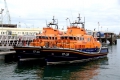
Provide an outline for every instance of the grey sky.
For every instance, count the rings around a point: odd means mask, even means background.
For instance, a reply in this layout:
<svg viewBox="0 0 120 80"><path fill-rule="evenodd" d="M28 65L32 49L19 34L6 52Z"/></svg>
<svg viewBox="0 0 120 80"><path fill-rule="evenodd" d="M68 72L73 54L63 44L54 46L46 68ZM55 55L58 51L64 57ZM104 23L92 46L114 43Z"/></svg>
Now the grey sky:
<svg viewBox="0 0 120 80"><path fill-rule="evenodd" d="M66 23L67 23L65 19L68 17L71 21L75 21L78 16L79 12L82 18L82 22L85 15L86 22L85 26L87 30L88 29L93 30L95 27L97 31L98 29L98 21L100 24L99 30L101 30L101 26L102 26L102 30L106 31L108 27L108 31L114 31L115 33L119 33L120 31L119 27L120 23L120 18L119 20L120 14L120 1L118 0L6 0L7 4L10 14L12 23L17 24L18 24L20 20L21 24L21 27L26 27L26 25L30 27L37 27L41 28L46 26L46 19L49 23L54 15L57 20L58 18L59 23L58 23L60 28L62 28L64 25L65 29L67 25ZM4 5L4 0L1 0L0 3L0 8L4 8L5 4ZM7 22L6 17L4 17L4 21L5 23ZM4 13L5 15L5 10Z"/></svg>

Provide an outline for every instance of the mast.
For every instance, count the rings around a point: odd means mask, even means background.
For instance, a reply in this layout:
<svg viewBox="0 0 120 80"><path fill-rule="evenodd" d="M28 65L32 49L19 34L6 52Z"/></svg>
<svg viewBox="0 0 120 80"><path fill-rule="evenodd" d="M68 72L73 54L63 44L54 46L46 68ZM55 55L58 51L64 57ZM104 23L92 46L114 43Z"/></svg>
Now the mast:
<svg viewBox="0 0 120 80"><path fill-rule="evenodd" d="M84 18L84 30L85 28L85 16Z"/></svg>
<svg viewBox="0 0 120 80"><path fill-rule="evenodd" d="M79 24L81 19L80 15L80 13L78 17L77 16L78 20L78 22Z"/></svg>
<svg viewBox="0 0 120 80"><path fill-rule="evenodd" d="M78 19L79 20L72 23L71 23L74 27L74 24L82 24L82 28L86 29L85 28L85 16L84 18L84 22L79 21L81 20L80 13L78 17L77 16Z"/></svg>
<svg viewBox="0 0 120 80"><path fill-rule="evenodd" d="M48 27L51 25L55 25L55 29L58 29L58 19L54 19L54 15L52 20L54 21L50 23L49 22Z"/></svg>

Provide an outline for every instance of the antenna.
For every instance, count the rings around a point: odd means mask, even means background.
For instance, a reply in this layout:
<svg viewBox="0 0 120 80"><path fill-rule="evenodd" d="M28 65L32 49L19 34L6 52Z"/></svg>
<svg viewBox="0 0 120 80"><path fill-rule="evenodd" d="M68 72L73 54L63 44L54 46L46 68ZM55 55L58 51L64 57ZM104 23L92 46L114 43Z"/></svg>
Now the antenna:
<svg viewBox="0 0 120 80"><path fill-rule="evenodd" d="M48 27L47 23L47 19L46 22L46 26Z"/></svg>
<svg viewBox="0 0 120 80"><path fill-rule="evenodd" d="M71 22L70 19L68 18L65 19L68 20L69 19L69 22L71 26Z"/></svg>
<svg viewBox="0 0 120 80"><path fill-rule="evenodd" d="M19 29L21 27L20 20L19 21ZM20 16L19 17L20 19Z"/></svg>
<svg viewBox="0 0 120 80"><path fill-rule="evenodd" d="M53 24L54 22L54 15L52 21L53 19Z"/></svg>
<svg viewBox="0 0 120 80"><path fill-rule="evenodd" d="M21 25L19 21L19 28L21 28Z"/></svg>
<svg viewBox="0 0 120 80"><path fill-rule="evenodd" d="M50 25L55 25L55 28L58 29L58 19L54 19L54 15L52 20L53 20L53 23L50 23L48 24L49 27ZM57 21L56 20L57 20ZM56 22L56 23L55 23Z"/></svg>
<svg viewBox="0 0 120 80"><path fill-rule="evenodd" d="M62 29L63 31L64 29L64 25Z"/></svg>
<svg viewBox="0 0 120 80"><path fill-rule="evenodd" d="M98 32L99 30L100 23L98 21Z"/></svg>
<svg viewBox="0 0 120 80"><path fill-rule="evenodd" d="M80 24L83 26L81 27L85 29L84 24L85 26L85 16L84 18L84 22L80 22L81 18L79 13L79 16L76 18L78 18L78 22L76 21L72 23L71 23L74 27L74 24L78 24L76 25Z"/></svg>
<svg viewBox="0 0 120 80"><path fill-rule="evenodd" d="M84 18L84 30L85 28L85 16Z"/></svg>
<svg viewBox="0 0 120 80"><path fill-rule="evenodd" d="M78 22L80 22L81 18L79 13L79 16L76 18L78 18Z"/></svg>

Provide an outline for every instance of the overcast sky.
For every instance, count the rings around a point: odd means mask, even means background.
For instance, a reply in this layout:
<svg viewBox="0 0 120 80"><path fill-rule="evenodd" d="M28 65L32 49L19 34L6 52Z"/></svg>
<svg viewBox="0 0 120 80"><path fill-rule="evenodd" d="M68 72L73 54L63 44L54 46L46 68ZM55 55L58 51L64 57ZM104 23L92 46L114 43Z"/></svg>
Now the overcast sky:
<svg viewBox="0 0 120 80"><path fill-rule="evenodd" d="M102 30L106 31L108 27L108 31L114 31L115 33L119 33L120 31L120 11L120 0L6 0L7 4L11 19L11 23L15 24L19 24L17 23L21 22L21 27L27 27L25 26L32 27L37 27L41 28L46 26L46 19L47 21L47 22L51 22L51 18L52 19L54 15L57 20L58 18L58 24L61 29L64 26L65 29L68 24L69 26L68 21L66 21L67 16L69 19L70 17L70 21L72 22L76 20L78 16L79 12L82 18L82 22L85 16L85 18L86 23L85 24L85 28L88 29L93 30L95 27L97 31L98 29L98 21L100 24L99 30L101 30L101 26L102 26ZM0 0L0 8L5 8L4 0ZM4 19L4 23L7 23L7 16L5 16ZM6 11L5 10L3 15L5 15Z"/></svg>

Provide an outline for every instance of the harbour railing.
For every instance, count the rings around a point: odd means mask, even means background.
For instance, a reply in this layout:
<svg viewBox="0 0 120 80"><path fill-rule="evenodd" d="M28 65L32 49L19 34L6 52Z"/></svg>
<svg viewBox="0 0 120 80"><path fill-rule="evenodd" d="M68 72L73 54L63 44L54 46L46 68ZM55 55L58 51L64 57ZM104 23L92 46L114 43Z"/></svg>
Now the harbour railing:
<svg viewBox="0 0 120 80"><path fill-rule="evenodd" d="M29 43L30 42L34 39L36 39L36 35L31 35L33 36L29 35L20 36L14 35L0 35L0 47L3 47L12 48L12 46L17 45L15 46L20 45L21 45L25 42Z"/></svg>

